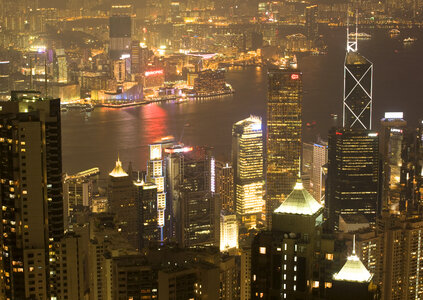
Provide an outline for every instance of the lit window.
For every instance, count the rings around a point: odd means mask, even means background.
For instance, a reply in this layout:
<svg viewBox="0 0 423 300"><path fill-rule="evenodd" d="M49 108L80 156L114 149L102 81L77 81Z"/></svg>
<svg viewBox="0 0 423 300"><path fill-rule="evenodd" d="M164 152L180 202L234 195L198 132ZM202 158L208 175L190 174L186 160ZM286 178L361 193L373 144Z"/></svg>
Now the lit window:
<svg viewBox="0 0 423 300"><path fill-rule="evenodd" d="M259 250L260 254L266 254L266 247L260 247Z"/></svg>
<svg viewBox="0 0 423 300"><path fill-rule="evenodd" d="M326 259L332 261L333 259L333 254L329 253L326 254Z"/></svg>
<svg viewBox="0 0 423 300"><path fill-rule="evenodd" d="M313 281L313 288L319 288L319 281Z"/></svg>
<svg viewBox="0 0 423 300"><path fill-rule="evenodd" d="M325 288L332 288L332 283L330 282L325 282Z"/></svg>

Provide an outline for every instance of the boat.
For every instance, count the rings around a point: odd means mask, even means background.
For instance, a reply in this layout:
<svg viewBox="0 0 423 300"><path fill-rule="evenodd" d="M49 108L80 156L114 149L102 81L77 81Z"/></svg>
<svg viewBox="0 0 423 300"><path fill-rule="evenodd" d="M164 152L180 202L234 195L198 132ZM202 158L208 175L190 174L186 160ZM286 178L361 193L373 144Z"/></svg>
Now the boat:
<svg viewBox="0 0 423 300"><path fill-rule="evenodd" d="M359 40L368 40L372 38L372 35L371 35L363 32L357 33L354 32L349 34L349 38L354 39L355 39L357 35L357 39Z"/></svg>
<svg viewBox="0 0 423 300"><path fill-rule="evenodd" d="M400 30L396 29L391 29L389 32L389 33L391 37L395 37L400 35Z"/></svg>
<svg viewBox="0 0 423 300"><path fill-rule="evenodd" d="M417 39L416 38L408 37L409 38L405 38L403 41L404 44L410 44L414 43Z"/></svg>

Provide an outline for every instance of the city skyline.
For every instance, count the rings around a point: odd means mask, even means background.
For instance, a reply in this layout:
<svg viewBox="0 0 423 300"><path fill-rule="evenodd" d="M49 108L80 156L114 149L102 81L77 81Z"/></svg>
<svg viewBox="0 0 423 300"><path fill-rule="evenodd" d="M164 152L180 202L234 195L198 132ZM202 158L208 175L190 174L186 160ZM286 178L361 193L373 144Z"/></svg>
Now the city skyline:
<svg viewBox="0 0 423 300"><path fill-rule="evenodd" d="M56 5L47 0L1 0L0 9L0 298L5 300L126 299L327 300L419 298L423 293L422 237L423 223L423 125L419 92L422 42L423 5L390 0L349 3L285 0L266 2L163 0L68 0ZM355 18L355 31L349 29Z"/></svg>

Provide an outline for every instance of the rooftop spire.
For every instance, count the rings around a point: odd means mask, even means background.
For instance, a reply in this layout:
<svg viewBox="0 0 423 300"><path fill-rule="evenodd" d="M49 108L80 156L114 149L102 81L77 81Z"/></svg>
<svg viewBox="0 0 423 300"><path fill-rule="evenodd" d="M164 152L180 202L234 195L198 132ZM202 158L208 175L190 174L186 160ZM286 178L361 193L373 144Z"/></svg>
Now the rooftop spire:
<svg viewBox="0 0 423 300"><path fill-rule="evenodd" d="M349 21L350 11L348 7L347 12L347 52L357 52L358 50L358 10L356 10L356 21L355 34L353 34L353 37L351 37L349 27Z"/></svg>
<svg viewBox="0 0 423 300"><path fill-rule="evenodd" d="M116 162L115 167L109 174L110 176L115 177L124 177L129 175L123 170L122 166L122 162L120 160L119 155L118 153L118 158Z"/></svg>

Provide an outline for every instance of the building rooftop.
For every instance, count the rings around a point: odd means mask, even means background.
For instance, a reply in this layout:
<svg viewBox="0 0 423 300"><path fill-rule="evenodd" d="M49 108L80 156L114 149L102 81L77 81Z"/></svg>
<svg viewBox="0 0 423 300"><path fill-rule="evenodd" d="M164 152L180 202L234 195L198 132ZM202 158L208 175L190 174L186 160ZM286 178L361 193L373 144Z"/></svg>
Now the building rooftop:
<svg viewBox="0 0 423 300"><path fill-rule="evenodd" d="M360 54L356 52L349 52L346 54L345 63L345 64L349 65L353 65L366 64L371 65L372 63L363 56Z"/></svg>
<svg viewBox="0 0 423 300"><path fill-rule="evenodd" d="M123 170L121 161L120 160L118 156L118 160L116 162L115 168L109 174L110 176L115 177L125 177L129 175Z"/></svg>
<svg viewBox="0 0 423 300"><path fill-rule="evenodd" d="M286 199L273 213L290 214L309 215L313 215L317 212L322 209L323 206L317 201L314 198L303 186L302 182L299 180L295 185L294 189Z"/></svg>
<svg viewBox="0 0 423 300"><path fill-rule="evenodd" d="M333 275L334 280L342 281L363 282L370 282L372 276L370 272L366 268L355 253L353 251L353 255L348 257L346 262L342 268L339 273Z"/></svg>

